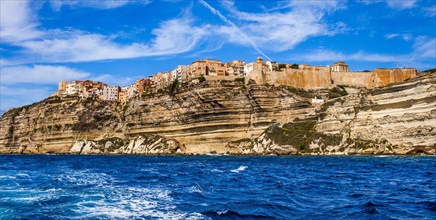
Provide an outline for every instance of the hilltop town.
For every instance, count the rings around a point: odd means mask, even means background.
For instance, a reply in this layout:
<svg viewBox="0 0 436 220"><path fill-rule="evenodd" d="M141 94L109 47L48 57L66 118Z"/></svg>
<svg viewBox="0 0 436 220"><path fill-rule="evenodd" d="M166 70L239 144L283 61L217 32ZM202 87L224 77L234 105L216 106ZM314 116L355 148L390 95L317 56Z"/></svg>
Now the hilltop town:
<svg viewBox="0 0 436 220"><path fill-rule="evenodd" d="M206 80L240 80L246 82L251 80L260 85L265 84L279 86L290 86L303 89L320 89L332 87L336 85L372 88L381 87L393 83L402 82L408 79L416 77L418 71L413 68L399 68L387 69L377 68L372 71L368 71L358 72L350 71L348 65L344 62L337 62L333 65L321 66L312 66L305 64L282 64L272 61L264 61L259 56L255 62L247 63L242 60L234 60L227 63L214 59L196 60L190 65L180 65L168 72L160 72L145 78L139 79L131 85L122 87L118 86L110 86L102 82L96 82L88 80L75 80L67 82L63 81L58 83L58 90L51 96L56 96L77 95L84 98L93 97L104 100L113 101L124 103L132 98L149 94L155 92L162 91L169 87L178 87L190 83L196 84Z"/></svg>

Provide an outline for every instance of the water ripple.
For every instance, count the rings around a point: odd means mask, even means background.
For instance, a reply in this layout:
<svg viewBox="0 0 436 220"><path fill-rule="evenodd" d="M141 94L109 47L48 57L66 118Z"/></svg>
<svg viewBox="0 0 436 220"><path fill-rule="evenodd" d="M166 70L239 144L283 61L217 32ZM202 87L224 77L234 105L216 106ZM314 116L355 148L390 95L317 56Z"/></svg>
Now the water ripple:
<svg viewBox="0 0 436 220"><path fill-rule="evenodd" d="M163 219L415 219L433 219L436 214L436 157L366 157L362 156L344 157L287 157L179 156L54 156L50 155L16 156L0 156L0 219L148 219L152 218Z"/></svg>

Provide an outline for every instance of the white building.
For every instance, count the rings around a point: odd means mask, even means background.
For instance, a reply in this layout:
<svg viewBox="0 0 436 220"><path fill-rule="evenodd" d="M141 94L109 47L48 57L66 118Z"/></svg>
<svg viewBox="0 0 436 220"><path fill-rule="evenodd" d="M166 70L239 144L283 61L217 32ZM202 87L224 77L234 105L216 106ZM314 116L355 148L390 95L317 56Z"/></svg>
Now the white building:
<svg viewBox="0 0 436 220"><path fill-rule="evenodd" d="M78 94L81 88L80 89L81 85L80 83L83 81L75 80L73 81L67 82L66 85L66 93L67 95Z"/></svg>
<svg viewBox="0 0 436 220"><path fill-rule="evenodd" d="M176 78L179 82L183 82L187 77L187 75L189 71L189 66L183 65L179 65L177 68L173 69L170 73L171 77L171 81L174 81Z"/></svg>
<svg viewBox="0 0 436 220"><path fill-rule="evenodd" d="M274 70L278 67L277 62L273 61L267 61L266 63L269 69L269 71L273 71Z"/></svg>
<svg viewBox="0 0 436 220"><path fill-rule="evenodd" d="M252 72L253 68L254 62L250 63L247 63L244 67L244 76L246 76Z"/></svg>
<svg viewBox="0 0 436 220"><path fill-rule="evenodd" d="M118 101L118 94L120 90L120 87L118 86L105 86L103 89L103 100Z"/></svg>
<svg viewBox="0 0 436 220"><path fill-rule="evenodd" d="M132 98L136 96L138 92L138 87L137 89L136 85L129 85L131 86L126 86L121 89L123 91L125 91L126 97L128 99Z"/></svg>

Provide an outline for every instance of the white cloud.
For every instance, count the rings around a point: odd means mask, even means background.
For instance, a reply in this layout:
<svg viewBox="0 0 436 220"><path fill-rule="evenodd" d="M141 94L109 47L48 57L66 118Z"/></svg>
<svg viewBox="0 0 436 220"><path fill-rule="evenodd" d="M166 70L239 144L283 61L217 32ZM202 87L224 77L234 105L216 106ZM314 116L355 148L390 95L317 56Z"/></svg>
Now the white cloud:
<svg viewBox="0 0 436 220"><path fill-rule="evenodd" d="M386 0L386 2L389 7L401 10L406 9L413 8L415 6L416 0Z"/></svg>
<svg viewBox="0 0 436 220"><path fill-rule="evenodd" d="M401 39L405 41L411 41L413 38L414 37L410 34L403 34L397 33L394 33L390 34L386 34L383 36L387 39L397 39L395 38Z"/></svg>
<svg viewBox="0 0 436 220"><path fill-rule="evenodd" d="M241 40L237 40L235 41L241 43L242 39L244 42L248 42L256 51L268 59L271 60L258 46L252 38L248 36L245 32L241 31L241 29L231 21L223 15L222 15L220 11L217 10L203 0L200 0L200 3L208 9L214 14L216 15L223 21L227 24L231 26L229 27L225 27L221 28L219 32L217 32L218 34L223 33L230 33L227 35L230 35L231 39L235 40L235 35L239 35L238 36L237 38L241 39Z"/></svg>
<svg viewBox="0 0 436 220"><path fill-rule="evenodd" d="M385 37L387 39L392 39L397 37L401 35L399 34L386 34Z"/></svg>
<svg viewBox="0 0 436 220"><path fill-rule="evenodd" d="M385 55L382 54L366 53L362 51L356 53L348 54L333 51L329 50L316 50L301 56L302 59L306 61L337 61L341 60L348 61L353 60L357 61L376 62L400 62L407 61L407 57L403 56Z"/></svg>
<svg viewBox="0 0 436 220"><path fill-rule="evenodd" d="M65 81L77 79L82 79L90 76L90 73L85 72L77 70L62 66L54 66L36 65L31 67L25 66L21 66L3 67L1 73L1 84L4 85L20 83L45 84L56 84L60 81Z"/></svg>
<svg viewBox="0 0 436 220"><path fill-rule="evenodd" d="M426 15L431 16L436 16L436 5L431 6L433 7L424 8L424 11Z"/></svg>
<svg viewBox="0 0 436 220"><path fill-rule="evenodd" d="M0 1L0 31L1 41L6 42L18 42L39 37L44 33L38 30L37 31L38 24L36 20L35 16L32 15L30 7L27 0L22 0L18 1Z"/></svg>
<svg viewBox="0 0 436 220"><path fill-rule="evenodd" d="M416 6L416 4L417 0L363 0L359 2L361 2L366 4L381 3L386 3L387 6L394 9L401 10L412 8Z"/></svg>
<svg viewBox="0 0 436 220"><path fill-rule="evenodd" d="M18 45L24 49L21 57L9 60L10 63L23 64L37 62L81 62L102 60L134 58L139 57L168 55L184 53L193 49L201 43L210 33L206 29L210 26L194 26L191 18L185 17L162 22L158 28L152 30L152 34L156 36L151 41L146 44L141 43L121 44L115 41L116 35L109 36L84 32L76 30L69 31L61 30L56 30L46 31L43 39L37 39L20 42ZM177 40L174 39L177 35Z"/></svg>
<svg viewBox="0 0 436 220"><path fill-rule="evenodd" d="M54 10L59 11L63 6L76 7L87 7L101 9L109 9L116 8L124 6L128 4L148 4L152 1L150 0L99 0L101 1L93 0L50 0L51 5Z"/></svg>
<svg viewBox="0 0 436 220"><path fill-rule="evenodd" d="M152 33L155 37L151 40L147 42L129 43L117 43L117 35L105 35L86 32L78 30L67 30L57 29L39 30L35 13L31 9L28 1L23 0L21 1L1 1L2 7L1 34L2 40L12 45L22 48L16 52L17 56L8 58L8 62L2 62L2 65L14 65L40 62L44 63L61 62L80 62L115 59L121 59L154 56L170 55L183 53L193 49L203 42L205 38L209 36L210 32L206 30L210 25L198 26L193 25L194 20L190 17L189 13L185 13L180 18L163 21L158 28L153 29ZM151 1L74 1L52 1L60 7L64 4L75 6L89 6L97 5L103 8L119 7L125 4L136 3L146 4Z"/></svg>
<svg viewBox="0 0 436 220"><path fill-rule="evenodd" d="M337 26L326 24L323 18L326 14L342 8L341 4L336 1L289 1L285 3L280 2L280 7L281 11L276 11L269 13L250 13L241 11L234 6L233 1L223 1L223 4L230 14L238 20L237 27L248 36L262 49L273 51L283 51L291 49L296 45L313 36L330 35L336 34L338 30L343 31L346 25L342 22L338 22ZM221 29L231 42L237 44L246 45L248 42L240 39L244 37L237 37L237 29L230 27Z"/></svg>
<svg viewBox="0 0 436 220"><path fill-rule="evenodd" d="M351 53L347 54L330 50L316 50L300 56L297 58L307 61L337 61L341 60L346 61L361 61L383 63L388 63L388 62L415 67L434 67L436 58L436 38L431 39L431 38L420 36L414 41L413 49L410 53L393 55L373 53L367 53L363 51L360 51L356 53ZM296 56L293 60L297 60Z"/></svg>
<svg viewBox="0 0 436 220"><path fill-rule="evenodd" d="M110 85L118 85L120 86L132 84L137 79L141 76L119 76L111 74L106 74L96 75L86 72L64 66L33 65L35 66L15 66L3 67L1 70L0 93L0 110L5 110L12 107L16 107L33 103L41 100L47 97L54 92L59 81L82 80L87 79L104 82Z"/></svg>
<svg viewBox="0 0 436 220"><path fill-rule="evenodd" d="M415 56L425 58L432 58L434 63L432 64L436 65L436 38L433 38L433 39L423 36L421 36L417 38L414 44L414 52Z"/></svg>
<svg viewBox="0 0 436 220"><path fill-rule="evenodd" d="M25 88L21 87L20 88L1 85L0 88L0 110L7 110L7 109L21 106L30 104L41 100L48 97L53 91L53 89L46 87L39 87L41 86Z"/></svg>

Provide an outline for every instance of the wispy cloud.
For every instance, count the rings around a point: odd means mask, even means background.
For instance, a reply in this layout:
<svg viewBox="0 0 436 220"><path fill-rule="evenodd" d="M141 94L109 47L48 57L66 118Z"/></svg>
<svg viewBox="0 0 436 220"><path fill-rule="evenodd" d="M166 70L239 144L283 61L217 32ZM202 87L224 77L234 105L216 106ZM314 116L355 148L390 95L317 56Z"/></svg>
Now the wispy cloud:
<svg viewBox="0 0 436 220"><path fill-rule="evenodd" d="M369 53L362 51L354 53L344 53L331 50L315 50L303 55L298 56L299 59L306 61L330 61L332 62L341 60L346 61L360 61L382 63L395 63L401 65L405 64L411 66L420 67L418 66L429 67L434 67L436 64L435 62L436 58L436 38L432 39L424 36L421 36L416 39L414 44L413 49L410 53L393 55L376 53ZM296 60L297 56L292 58Z"/></svg>
<svg viewBox="0 0 436 220"><path fill-rule="evenodd" d="M2 68L0 86L0 110L5 110L9 108L29 104L44 99L54 92L59 81L65 81L87 79L104 82L110 85L131 85L139 76L132 75L128 77L109 74L103 74L97 75L76 69L63 66L37 65L31 66L11 66Z"/></svg>
<svg viewBox="0 0 436 220"><path fill-rule="evenodd" d="M10 108L16 107L33 103L41 100L49 96L53 92L52 88L45 86L41 87L41 86L30 87L26 88L21 88L23 87L18 88L14 86L8 86L0 85L0 110L6 110Z"/></svg>
<svg viewBox="0 0 436 220"><path fill-rule="evenodd" d="M407 61L407 56L384 55L385 54L368 53L361 51L354 53L347 54L340 52L330 50L326 50L322 49L323 50L315 50L307 54L301 55L301 59L307 61L340 61L338 60L349 61L353 60L355 61L378 62L396 62Z"/></svg>
<svg viewBox="0 0 436 220"><path fill-rule="evenodd" d="M431 16L436 16L436 5L434 5L431 7L424 8L424 11L426 15Z"/></svg>
<svg viewBox="0 0 436 220"><path fill-rule="evenodd" d="M239 29L237 25L236 25L230 20L223 15L222 15L220 11L217 10L203 0L199 0L200 3L208 9L214 14L216 15L223 21L227 24L230 25L230 30L229 31L233 37L236 32L239 36L241 36L243 40L249 42L250 45L259 53L263 56L270 60L271 60L271 58L267 56L249 36ZM222 27L221 31L226 29Z"/></svg>
<svg viewBox="0 0 436 220"><path fill-rule="evenodd" d="M9 58L9 64L22 64L38 62L50 63L63 62L82 62L113 59L120 59L178 54L189 51L198 46L211 32L206 31L209 25L199 26L192 25L194 21L187 12L181 17L164 21L156 28L151 31L154 38L146 42L120 43L116 41L118 35L105 35L86 32L78 30L63 30L59 29L45 30L38 30L36 23L31 21L30 17L34 17L34 13L30 10L28 1L10 1L14 4L6 4L8 10L16 9L23 12L15 15L9 13L1 23L2 39L8 40L8 43L22 48L20 52L19 56ZM3 13L3 0L1 4ZM173 39L177 35L177 40Z"/></svg>
<svg viewBox="0 0 436 220"><path fill-rule="evenodd" d="M401 10L406 9L412 8L415 7L415 2L416 4L417 0L386 0L387 5L392 8Z"/></svg>
<svg viewBox="0 0 436 220"><path fill-rule="evenodd" d="M65 81L77 79L82 79L91 75L89 73L62 66L56 66L36 65L33 66L21 66L3 67L2 69L1 84L4 85L20 83L45 84L56 84L60 81Z"/></svg>
<svg viewBox="0 0 436 220"><path fill-rule="evenodd" d="M417 0L362 0L358 2L361 2L366 4L381 3L386 3L387 6L394 9L400 10L409 9L415 7L416 5Z"/></svg>
<svg viewBox="0 0 436 220"><path fill-rule="evenodd" d="M341 4L336 1L280 1L280 11L255 13L241 11L235 6L233 1L223 1L224 7L228 10L232 17L237 18L239 29L252 39L261 49L278 52L288 50L300 43L311 37L318 36L335 35L339 30L343 31L345 23L341 22L336 23L339 27L335 25L325 23L323 18L326 14L342 8ZM234 43L243 45L246 44L237 37L234 28L222 28L222 33L229 35L228 39Z"/></svg>
<svg viewBox="0 0 436 220"><path fill-rule="evenodd" d="M433 65L436 65L436 38L431 39L431 38L423 36L421 36L417 38L414 44L414 52L415 56L416 56L424 58L429 58L433 59Z"/></svg>
<svg viewBox="0 0 436 220"><path fill-rule="evenodd" d="M39 37L43 35L43 32L37 29L39 24L37 23L36 18L29 6L27 1L23 0L24 1L0 1L0 31L1 41L4 43L16 42L20 42L25 40L34 39Z"/></svg>
<svg viewBox="0 0 436 220"><path fill-rule="evenodd" d="M394 33L390 34L386 34L383 36L387 39L403 39L405 41L411 41L413 38L414 37L410 34L403 34L397 33Z"/></svg>
<svg viewBox="0 0 436 220"><path fill-rule="evenodd" d="M99 1L95 0L50 0L50 4L53 9L57 11L58 11L63 7L67 6L72 7L88 7L102 9L109 9L121 7L130 4L147 4L151 3L151 0L103 0Z"/></svg>

